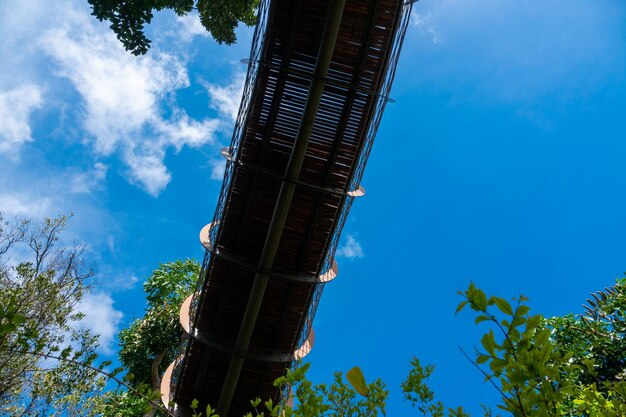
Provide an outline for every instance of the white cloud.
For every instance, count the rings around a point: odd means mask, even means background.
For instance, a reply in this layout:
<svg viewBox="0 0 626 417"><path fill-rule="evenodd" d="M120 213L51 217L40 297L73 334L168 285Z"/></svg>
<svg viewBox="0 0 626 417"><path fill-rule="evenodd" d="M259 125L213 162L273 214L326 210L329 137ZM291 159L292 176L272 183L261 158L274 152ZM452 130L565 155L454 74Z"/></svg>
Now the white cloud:
<svg viewBox="0 0 626 417"><path fill-rule="evenodd" d="M68 22L63 28L55 28L47 32L43 41L45 51L56 61L59 75L68 78L83 98L85 110L85 127L95 138L95 149L102 154L109 154L128 141L128 134L135 133L134 139L139 140L136 136L144 126L160 118L159 100L167 93L188 85L188 80L185 68L179 61L166 54L157 54L157 60L150 56L137 58L124 51L115 38L96 29L87 16L69 11Z"/></svg>
<svg viewBox="0 0 626 417"><path fill-rule="evenodd" d="M6 90L15 86L35 82L41 84L37 76L48 71L46 67L41 65L40 56L37 50L36 41L41 35L41 30L48 26L54 13L49 13L54 6L52 1L46 3L46 7L42 7L41 1L36 0L22 0L18 2L0 1L0 52L5 57L10 57L10 59L3 59L0 68L0 90Z"/></svg>
<svg viewBox="0 0 626 417"><path fill-rule="evenodd" d="M428 13L424 15L422 15L414 11L410 15L410 25L416 27L423 34L428 34L431 38L432 44L437 44L441 42L441 36L435 28L432 22L432 13Z"/></svg>
<svg viewBox="0 0 626 417"><path fill-rule="evenodd" d="M142 187L150 194L154 196L158 196L171 180L171 175L163 162L164 154L164 150L156 150L157 154L150 154L140 155L136 154L134 150L129 150L125 155L125 160L130 169L129 177L129 181Z"/></svg>
<svg viewBox="0 0 626 417"><path fill-rule="evenodd" d="M106 178L108 167L102 163L98 162L94 164L93 168L87 171L76 174L71 178L70 185L70 191L73 193L89 193Z"/></svg>
<svg viewBox="0 0 626 417"><path fill-rule="evenodd" d="M7 216L22 216L28 218L40 218L46 215L51 205L51 200L47 197L31 197L24 193L20 193L0 192L0 211Z"/></svg>
<svg viewBox="0 0 626 417"><path fill-rule="evenodd" d="M168 148L173 148L178 152L184 145L198 147L215 142L215 136L220 124L218 120L193 120L182 110L176 106L172 96L177 90L190 86L184 62L164 52L154 49L146 56L136 57L123 50L119 42L109 30L95 24L95 20L86 14L69 9L65 25L47 31L42 44L45 51L56 62L58 75L67 78L81 95L83 102L83 124L88 135L83 139L100 155L120 154L129 171L127 178L156 197L171 180L171 175L163 162Z"/></svg>
<svg viewBox="0 0 626 417"><path fill-rule="evenodd" d="M207 38L211 36L209 33L202 25L198 14L194 12L181 16L177 16L176 20L179 24L179 28L178 35L181 40L185 42L190 42L194 37L198 36Z"/></svg>
<svg viewBox="0 0 626 417"><path fill-rule="evenodd" d="M234 123L237 117L240 103L245 82L245 73L238 71L232 78L230 84L224 86L208 83L204 84L210 97L210 107L218 111L222 116L227 117Z"/></svg>
<svg viewBox="0 0 626 417"><path fill-rule="evenodd" d="M29 119L33 111L42 106L42 95L39 87L32 84L25 84L8 91L0 92L0 153L6 154L13 159L18 158L20 146L26 142L32 141L31 130Z"/></svg>
<svg viewBox="0 0 626 417"><path fill-rule="evenodd" d="M211 179L218 181L222 181L224 177L224 174L226 166L226 161L224 160L219 160L215 159L217 160L211 160L210 163L212 167L211 172Z"/></svg>
<svg viewBox="0 0 626 417"><path fill-rule="evenodd" d="M337 252L337 256L344 257L350 259L360 258L364 257L364 253L360 244L356 239L354 235L350 234L346 236L346 242L342 246L338 248Z"/></svg>
<svg viewBox="0 0 626 417"><path fill-rule="evenodd" d="M101 293L89 293L83 296L76 309L86 315L80 322L79 326L85 329L89 329L94 333L100 335L99 342L99 348L103 354L110 355L113 353L113 343L118 330L119 325L123 317L123 313L115 309L113 305L113 300L109 294Z"/></svg>
<svg viewBox="0 0 626 417"><path fill-rule="evenodd" d="M0 54L12 57L0 67L0 115L0 154L15 155L20 144L34 139L28 122L34 110L41 106L48 114L55 113L57 124L53 140L82 141L97 161L103 156L118 156L125 167L127 180L156 197L172 179L164 161L168 152L177 152L186 146L197 148L217 143L216 135L229 131L236 117L245 75L238 71L230 85L223 86L213 83L208 87L212 108L217 110L218 118L191 118L177 103L176 94L191 85L186 65L190 58L183 38L208 35L195 13L177 19L176 37L163 44L176 51L170 54L153 47L146 56L136 57L125 51L108 26L89 15L88 5L78 0L52 1L43 9L36 0L24 0L11 6L0 2ZM87 187L77 178L76 192L86 192ZM46 105L44 109L41 97L44 88L46 92Z"/></svg>
<svg viewBox="0 0 626 417"><path fill-rule="evenodd" d="M155 126L162 136L161 145L170 145L175 147L176 151L180 151L183 146L198 147L202 146L208 143L213 143L215 136L220 129L222 122L218 119L206 119L201 122L190 118L185 114L181 112L173 122L166 122L162 120L156 120Z"/></svg>

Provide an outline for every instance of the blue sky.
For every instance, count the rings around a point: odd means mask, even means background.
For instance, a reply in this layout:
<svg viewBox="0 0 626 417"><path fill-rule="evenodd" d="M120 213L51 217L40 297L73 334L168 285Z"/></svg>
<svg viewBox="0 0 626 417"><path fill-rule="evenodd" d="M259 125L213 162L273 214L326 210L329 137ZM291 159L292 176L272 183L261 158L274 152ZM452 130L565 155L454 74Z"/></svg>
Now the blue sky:
<svg viewBox="0 0 626 417"><path fill-rule="evenodd" d="M318 381L328 380L333 372L360 365L368 378L382 377L393 391L388 415L408 415L397 391L412 355L437 366L432 385L448 405L464 405L478 414L479 402L492 403L496 395L458 350L460 345L470 352L480 333L466 314L454 317L458 291L472 281L489 292L508 297L525 294L536 312L551 315L577 312L588 293L611 284L625 269L626 132L626 3L616 0L564 1L423 0L416 3L391 96L397 101L387 107L363 182L368 194L355 202L338 253L340 276L326 287L315 323L316 335L311 376ZM217 46L204 33L196 20L162 13L149 28L154 46L146 57L138 58L124 52L106 26L91 18L85 0L0 2L0 208L5 214L37 217L76 213L65 239L85 241L98 271L98 285L81 305L87 316L84 324L102 333L102 354L115 356L115 332L143 313L142 281L158 263L185 257L202 258L197 232L213 217L223 166L218 150L229 143L245 68L239 61L249 55L251 29L241 29L237 46Z"/></svg>

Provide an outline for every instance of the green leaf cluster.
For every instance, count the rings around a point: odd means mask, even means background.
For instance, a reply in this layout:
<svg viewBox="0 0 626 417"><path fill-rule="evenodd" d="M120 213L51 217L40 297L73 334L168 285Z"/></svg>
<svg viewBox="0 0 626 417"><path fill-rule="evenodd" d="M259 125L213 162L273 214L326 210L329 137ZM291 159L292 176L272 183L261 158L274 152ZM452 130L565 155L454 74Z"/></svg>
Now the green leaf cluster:
<svg viewBox="0 0 626 417"><path fill-rule="evenodd" d="M200 266L195 260L185 259L161 264L143 283L147 303L145 314L141 317L135 319L127 328L122 330L118 336L120 347L119 358L126 372L125 382L132 390L117 389L106 393L103 397L99 413L105 417L126 416L130 417L147 415L151 417L169 415L161 406L160 391L161 377L169 364L175 359L183 332L179 322L179 316L182 303L194 291L200 272Z"/></svg>
<svg viewBox="0 0 626 417"><path fill-rule="evenodd" d="M311 364L304 364L288 371L286 376L278 379L274 384L284 389L288 387L293 399L294 405L287 405L281 408L274 408L275 412L268 414L269 416L302 417L327 416L343 416L360 417L386 415L386 400L389 393L384 384L380 379L367 383L362 371L359 367L354 367L346 373L346 382L341 372L335 372L333 381L330 385L324 384L314 384L306 378L306 374ZM262 413L257 413L256 417L266 415ZM266 409L270 410L267 403Z"/></svg>
<svg viewBox="0 0 626 417"><path fill-rule="evenodd" d="M435 368L431 365L422 366L418 358L414 358L411 362L411 369L406 379L402 384L402 388L405 400L411 403L413 407L418 409L422 415L436 417L469 417L469 414L464 411L462 407L452 408L448 408L440 401L435 401L435 393L428 385L428 381ZM486 415L491 416L490 411L486 410Z"/></svg>
<svg viewBox="0 0 626 417"><path fill-rule="evenodd" d="M470 310L477 326L486 327L473 357L461 351L500 395L501 401L495 405L497 413L514 417L599 416L615 417L626 415L625 359L626 355L624 310L626 306L626 279L621 278L614 286L593 294L587 302L585 315L547 318L532 313L526 296L508 299L488 295L472 283L460 294L463 298L455 312ZM145 316L134 321L120 336L122 361L135 378L132 383L147 399L125 391L107 394L103 415L109 417L122 415L139 416L148 411L151 416L165 414L147 400L159 397L154 378L155 368L159 377L173 356L181 333L178 323L178 312L183 301L193 290L200 266L191 260L163 263L144 283L148 306ZM284 392L289 392L289 401L279 404L258 398L250 402L254 410L245 417L298 417L353 416L364 417L385 416L388 391L381 380L368 383L361 369L355 366L345 374L335 372L332 384L315 384L305 377L310 365L304 364L296 367L274 383ZM401 387L405 398L421 415L435 417L469 417L463 407L448 407L438 400L427 382L434 371L433 365L423 366L415 357L408 375ZM211 406L199 411L197 401L192 407L194 417L218 417ZM483 406L483 416L490 417L495 414L490 407Z"/></svg>
<svg viewBox="0 0 626 417"><path fill-rule="evenodd" d="M476 315L475 322L487 324L489 328L482 338L480 348L476 348L476 358L472 361L500 394L502 402L497 405L499 409L513 416L585 416L589 415L616 416L626 415L626 398L623 394L626 387L619 376L624 373L624 354L622 309L626 300L624 288L625 282L622 278L615 286L596 296L587 308L588 316L569 316L546 319L540 315L532 315L523 295L509 301L495 296L487 297L483 291L470 284L467 290L461 293L464 299L457 308L457 312L469 307Z"/></svg>
<svg viewBox="0 0 626 417"><path fill-rule="evenodd" d="M136 55L143 55L148 51L151 42L145 34L144 27L151 22L154 16L154 12L169 9L180 15L186 15L195 8L199 12L201 23L218 43L233 44L237 39L235 30L240 22L252 26L256 20L256 10L258 6L258 0L114 0L87 0L92 8L92 14L101 21L106 20L110 22L110 27L127 50Z"/></svg>
<svg viewBox="0 0 626 417"><path fill-rule="evenodd" d="M133 384L148 384L158 391L160 382L160 376L173 360L183 332L179 322L179 315L181 306L185 298L192 293L200 272L200 266L195 260L187 259L161 264L144 283L144 289L147 295L147 306L145 315L134 320L129 327L119 333L120 352L119 357L121 362L134 377Z"/></svg>

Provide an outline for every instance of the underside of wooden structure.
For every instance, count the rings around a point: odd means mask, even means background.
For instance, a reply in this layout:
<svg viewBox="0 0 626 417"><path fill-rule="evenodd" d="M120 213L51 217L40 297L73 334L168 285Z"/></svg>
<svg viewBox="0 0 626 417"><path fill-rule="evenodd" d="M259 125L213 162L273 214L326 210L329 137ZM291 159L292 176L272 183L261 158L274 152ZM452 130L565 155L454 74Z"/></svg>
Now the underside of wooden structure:
<svg viewBox="0 0 626 417"><path fill-rule="evenodd" d="M339 237L354 198L364 194L360 181L389 92L412 4L401 0L263 0L260 8L244 92L232 142L221 154L227 159L226 172L213 222L201 230L200 239L207 250L196 292L183 305L180 322L187 333L178 357L163 376L162 399L176 414L187 415L192 400L198 400L201 411L206 405L217 406L221 416L241 416L250 410L250 400L257 397L278 401L285 395L272 383L310 350L314 339L311 326L324 285L338 274L333 260Z"/></svg>

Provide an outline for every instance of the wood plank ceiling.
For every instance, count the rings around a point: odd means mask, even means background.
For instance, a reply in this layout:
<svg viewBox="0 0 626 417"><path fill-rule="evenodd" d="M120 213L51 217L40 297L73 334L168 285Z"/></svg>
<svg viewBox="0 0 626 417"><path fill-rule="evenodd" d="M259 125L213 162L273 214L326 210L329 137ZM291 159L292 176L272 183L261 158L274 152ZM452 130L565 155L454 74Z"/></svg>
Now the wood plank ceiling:
<svg viewBox="0 0 626 417"><path fill-rule="evenodd" d="M203 238L207 251L198 290L181 317L190 321L186 327L193 336L187 337L181 354L164 380L169 397L178 413L183 414L193 399L199 400L201 409L207 404L217 404L248 300L287 165L297 138L315 67L330 0L263 0L249 68L244 100L231 146L224 154L229 160L218 208L211 227ZM357 188L386 101L411 7L402 0L347 0L345 6L327 78L300 174L271 271L261 271L270 277L228 415L239 416L250 410L249 400L258 397L277 400L284 394L272 385L293 363L295 350L308 338L314 313L331 265L339 235Z"/></svg>

